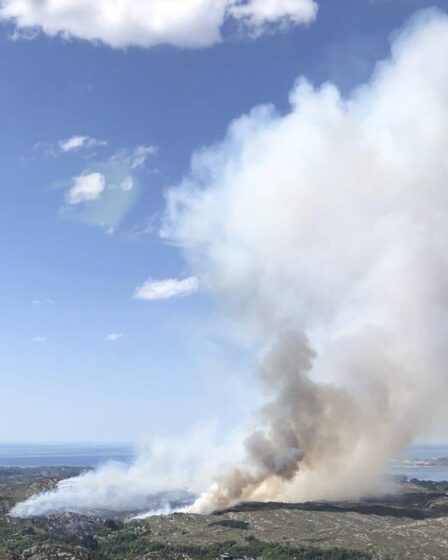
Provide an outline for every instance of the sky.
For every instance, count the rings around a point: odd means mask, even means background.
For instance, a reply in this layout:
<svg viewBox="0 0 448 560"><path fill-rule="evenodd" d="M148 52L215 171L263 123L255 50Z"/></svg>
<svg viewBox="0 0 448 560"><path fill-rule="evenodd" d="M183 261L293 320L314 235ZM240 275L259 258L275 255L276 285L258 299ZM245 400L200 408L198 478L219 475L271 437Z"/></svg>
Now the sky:
<svg viewBox="0 0 448 560"><path fill-rule="evenodd" d="M106 0L85 0L81 3L59 0L60 12L48 2L0 0L0 144L1 202L0 441L61 442L142 442L155 435L176 435L192 425L217 422L223 431L239 423L248 413L248 401L255 398L252 379L253 357L251 346L194 275L181 249L161 235L166 192L188 174L193 153L222 139L230 122L260 104L271 103L281 112L288 110L288 93L301 75L317 85L332 80L344 95L369 77L377 62L389 55L390 39L418 10L434 7L447 11L446 0L405 0L299 0L288 3L260 0L231 6L226 0L194 0L184 3L176 21L165 17L166 2L145 1L152 15L145 26L138 12L108 14Z"/></svg>

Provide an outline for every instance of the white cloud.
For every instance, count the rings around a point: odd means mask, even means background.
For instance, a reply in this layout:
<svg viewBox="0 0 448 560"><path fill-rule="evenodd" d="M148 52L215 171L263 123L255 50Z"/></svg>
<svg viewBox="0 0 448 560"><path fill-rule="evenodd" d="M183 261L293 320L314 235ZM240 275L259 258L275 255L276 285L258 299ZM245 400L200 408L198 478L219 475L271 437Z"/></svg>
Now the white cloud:
<svg viewBox="0 0 448 560"><path fill-rule="evenodd" d="M123 339L123 334L119 333L111 333L105 337L105 340L108 342L114 342L120 340L122 337Z"/></svg>
<svg viewBox="0 0 448 560"><path fill-rule="evenodd" d="M100 173L95 172L81 175L73 179L73 185L70 190L66 194L66 200L70 205L75 205L85 201L93 201L98 199L105 188L106 183L104 175Z"/></svg>
<svg viewBox="0 0 448 560"><path fill-rule="evenodd" d="M157 150L155 146L149 146L143 145L137 147L134 151L132 155L132 162L131 167L134 169L144 166L148 157L155 154Z"/></svg>
<svg viewBox="0 0 448 560"><path fill-rule="evenodd" d="M129 166L131 170L136 170L144 167L149 157L155 155L157 152L157 147L153 145L141 145L131 150L119 150L113 157L112 155L112 160L121 160Z"/></svg>
<svg viewBox="0 0 448 560"><path fill-rule="evenodd" d="M234 18L238 20L249 29L252 34L257 35L261 34L266 27L271 24L277 24L285 26L296 25L306 22L310 22L315 19L317 12L317 4L312 2L306 2L294 0L251 0L250 2L244 3L237 3L231 6L230 12Z"/></svg>
<svg viewBox="0 0 448 560"><path fill-rule="evenodd" d="M134 180L132 176L127 176L120 184L120 188L125 191L131 191L134 186Z"/></svg>
<svg viewBox="0 0 448 560"><path fill-rule="evenodd" d="M74 152L78 151L82 149L88 149L107 145L107 141L100 140L87 136L76 135L64 140L58 141L58 146L61 151L65 153L70 152Z"/></svg>
<svg viewBox="0 0 448 560"><path fill-rule="evenodd" d="M45 299L41 300L37 299L32 301L32 306L49 305L51 305L55 303L54 300L50 299Z"/></svg>
<svg viewBox="0 0 448 560"><path fill-rule="evenodd" d="M141 300L158 300L169 299L174 297L191 295L199 290L199 281L195 276L180 280L176 279L168 279L159 281L149 280L140 287L135 290L134 297Z"/></svg>
<svg viewBox="0 0 448 560"><path fill-rule="evenodd" d="M15 40L22 34L28 38L33 37L33 32L36 28L51 36L59 35L92 41L99 41L116 48L122 48L130 46L151 47L155 45L165 44L181 47L198 48L212 45L222 40L222 26L230 19L241 23L252 32L260 33L268 24L287 23L293 25L309 23L315 19L317 11L317 3L313 0L114 0L39 0L3 0L0 6L0 18L14 23L16 27Z"/></svg>
<svg viewBox="0 0 448 560"><path fill-rule="evenodd" d="M32 342L39 343L45 343L47 341L46 337L38 336L39 337L34 337L32 340Z"/></svg>
<svg viewBox="0 0 448 560"><path fill-rule="evenodd" d="M145 167L147 161L150 156L154 156L157 152L157 147L153 145L141 145L134 148L119 149L109 158L108 162L109 166L120 165L124 168L127 167L130 173Z"/></svg>
<svg viewBox="0 0 448 560"><path fill-rule="evenodd" d="M109 233L114 233L138 199L140 190L146 175L152 172L148 163L148 159L156 154L158 149L153 145L140 145L136 147L121 148L114 151L111 155L96 160L90 159L87 165L72 182L67 189L65 197L65 204L62 211L65 215L90 224L99 226ZM80 145L81 141L77 139L70 143L72 147ZM96 201L95 204L80 204L80 202Z"/></svg>

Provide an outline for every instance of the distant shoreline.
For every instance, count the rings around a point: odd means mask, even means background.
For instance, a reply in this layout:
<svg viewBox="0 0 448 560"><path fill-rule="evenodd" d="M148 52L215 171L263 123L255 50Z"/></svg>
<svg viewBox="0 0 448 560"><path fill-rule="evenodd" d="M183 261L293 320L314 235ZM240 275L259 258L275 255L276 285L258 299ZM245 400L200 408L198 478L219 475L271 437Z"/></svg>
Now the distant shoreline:
<svg viewBox="0 0 448 560"><path fill-rule="evenodd" d="M0 443L0 467L20 467L24 468L43 467L74 467L97 468L110 462L117 462L127 464L131 463L136 457L136 448L130 444L52 444ZM386 470L386 474L394 476L401 475L422 480L428 480L439 481L448 480L448 445L417 445L410 448L404 453L403 458L392 461Z"/></svg>

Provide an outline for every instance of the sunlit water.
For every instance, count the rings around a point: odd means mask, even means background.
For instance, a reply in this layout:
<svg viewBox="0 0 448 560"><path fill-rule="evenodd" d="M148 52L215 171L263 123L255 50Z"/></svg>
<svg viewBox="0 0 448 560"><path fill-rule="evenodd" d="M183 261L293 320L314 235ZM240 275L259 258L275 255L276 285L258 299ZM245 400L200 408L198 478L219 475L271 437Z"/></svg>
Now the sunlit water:
<svg viewBox="0 0 448 560"><path fill-rule="evenodd" d="M130 463L135 455L133 447L129 445L70 445L58 444L48 445L26 444L0 444L0 467L14 466L27 467L52 466L65 466L98 467L110 461L117 461L125 463ZM448 480L448 466L431 466L421 462L439 458L448 457L448 445L422 445L409 448L401 459L392 462L387 469L387 473L395 475L404 475L410 478L417 478L423 480Z"/></svg>
<svg viewBox="0 0 448 560"><path fill-rule="evenodd" d="M425 464L437 459L444 458L448 458L448 445L422 445L420 446L414 446L407 450L401 459L391 462L387 470L388 473L395 475L406 475L409 479L416 478L422 480L443 481L448 481L448 466L442 466Z"/></svg>
<svg viewBox="0 0 448 560"><path fill-rule="evenodd" d="M110 461L116 461L128 463L132 460L134 453L132 446L121 445L104 445L84 444L74 445L54 444L50 445L36 444L0 444L0 467L22 467L61 466L98 467Z"/></svg>

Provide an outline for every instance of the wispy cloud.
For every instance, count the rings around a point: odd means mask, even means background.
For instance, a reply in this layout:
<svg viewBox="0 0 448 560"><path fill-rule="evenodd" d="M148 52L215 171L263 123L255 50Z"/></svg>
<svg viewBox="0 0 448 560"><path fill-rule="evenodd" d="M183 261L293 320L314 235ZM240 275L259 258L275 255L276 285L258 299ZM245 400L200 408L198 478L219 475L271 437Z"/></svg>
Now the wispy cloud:
<svg viewBox="0 0 448 560"><path fill-rule="evenodd" d="M100 173L94 172L89 174L84 174L74 178L72 187L70 189L66 194L66 200L70 205L75 205L85 201L91 201L96 200L100 197L106 186L106 181L104 175Z"/></svg>
<svg viewBox="0 0 448 560"><path fill-rule="evenodd" d="M154 156L157 152L157 147L153 145L140 145L132 149L121 149L119 150L109 158L109 162L112 163L118 162L129 167L130 170L136 170L144 167L149 157Z"/></svg>
<svg viewBox="0 0 448 560"><path fill-rule="evenodd" d="M105 340L108 342L115 342L123 338L123 334L121 333L111 333L105 337Z"/></svg>
<svg viewBox="0 0 448 560"><path fill-rule="evenodd" d="M62 152L66 153L71 152L75 152L84 149L89 149L97 147L106 146L108 142L104 140L100 140L88 136L76 135L69 138L58 142L58 147Z"/></svg>
<svg viewBox="0 0 448 560"><path fill-rule="evenodd" d="M47 342L47 338L46 337L38 336L33 338L32 337L32 342L37 343L43 343Z"/></svg>
<svg viewBox="0 0 448 560"><path fill-rule="evenodd" d="M312 22L316 17L318 9L317 2L309 0L249 0L248 2L234 1L229 3L229 14L247 30L249 34L255 37L259 36L268 28L273 25L283 28Z"/></svg>
<svg viewBox="0 0 448 560"><path fill-rule="evenodd" d="M41 2L34 0L3 0L0 4L0 19L10 22L15 26L14 39L24 38L33 39L37 29L50 36L74 37L94 42L100 41L114 48L121 48L129 46L151 47L156 45L167 44L179 47L204 48L219 42L223 39L222 29L229 21L235 23L251 36L256 36L273 26L282 29L288 26L308 24L316 18L318 7L316 0L173 0L167 1L141 0L122 0L116 3L109 0L79 0L75 2L56 0Z"/></svg>
<svg viewBox="0 0 448 560"><path fill-rule="evenodd" d="M107 157L96 160L89 160L79 174L73 178L65 193L65 203L60 210L64 215L80 221L101 227L108 233L114 233L125 218L132 207L136 202L144 180L154 171L149 168L148 160L158 152L157 146L148 144L130 148L122 148L115 150Z"/></svg>
<svg viewBox="0 0 448 560"><path fill-rule="evenodd" d="M55 303L53 299L47 298L45 299L36 299L32 301L32 306L48 305L52 305Z"/></svg>
<svg viewBox="0 0 448 560"><path fill-rule="evenodd" d="M157 148L152 145L142 145L132 149L118 149L114 154L104 161L100 161L92 165L78 176L73 179L73 184L66 194L65 199L70 205L75 205L81 202L98 200L105 189L117 189L127 192L131 191L135 185L134 173L145 167L148 158L157 152ZM81 149L84 137L73 137L65 142L65 151Z"/></svg>
<svg viewBox="0 0 448 560"><path fill-rule="evenodd" d="M199 287L199 281L197 277L191 277L184 279L168 279L157 281L151 279L146 282L135 290L134 295L135 299L151 301L168 299L176 297L190 295L198 291Z"/></svg>
<svg viewBox="0 0 448 560"><path fill-rule="evenodd" d="M120 188L125 191L130 191L134 186L134 180L132 176L126 176L120 184Z"/></svg>

